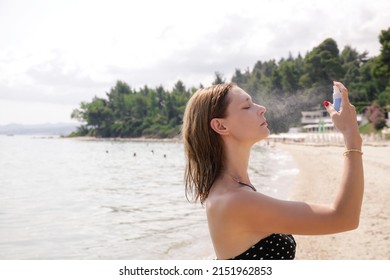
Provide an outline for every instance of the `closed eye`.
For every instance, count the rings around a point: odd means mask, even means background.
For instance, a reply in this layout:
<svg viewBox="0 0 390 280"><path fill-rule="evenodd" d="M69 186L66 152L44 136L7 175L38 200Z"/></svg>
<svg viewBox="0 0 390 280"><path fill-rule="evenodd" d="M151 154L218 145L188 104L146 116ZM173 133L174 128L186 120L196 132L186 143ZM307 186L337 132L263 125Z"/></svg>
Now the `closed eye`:
<svg viewBox="0 0 390 280"><path fill-rule="evenodd" d="M252 104L253 104L251 100L248 100L248 102L249 103L245 104L245 108L244 106L243 109L250 109Z"/></svg>
<svg viewBox="0 0 390 280"><path fill-rule="evenodd" d="M246 109L244 110L250 109L252 104L253 104L252 99L249 97L248 96L242 104L244 107L241 108L244 109Z"/></svg>

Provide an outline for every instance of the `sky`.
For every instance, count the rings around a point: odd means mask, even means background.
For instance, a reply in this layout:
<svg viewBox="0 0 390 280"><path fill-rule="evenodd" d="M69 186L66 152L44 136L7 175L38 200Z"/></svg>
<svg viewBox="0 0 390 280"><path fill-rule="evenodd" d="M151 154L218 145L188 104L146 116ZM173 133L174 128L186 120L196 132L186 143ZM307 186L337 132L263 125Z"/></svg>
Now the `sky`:
<svg viewBox="0 0 390 280"><path fill-rule="evenodd" d="M153 88L161 85L170 90L179 79L188 87L212 84L215 72L221 72L228 81L236 69L251 70L257 61L285 58L292 55L304 54L328 38L334 38L340 51L348 44L359 52L367 51L370 57L380 54L379 32L390 27L390 0L328 0L324 1L308 0L242 0L238 1L222 0L189 0L185 1L171 0L102 0L0 0L0 125L13 123L30 124L72 122L70 115L83 101L90 102L94 96L104 97L119 79L137 90L145 85Z"/></svg>

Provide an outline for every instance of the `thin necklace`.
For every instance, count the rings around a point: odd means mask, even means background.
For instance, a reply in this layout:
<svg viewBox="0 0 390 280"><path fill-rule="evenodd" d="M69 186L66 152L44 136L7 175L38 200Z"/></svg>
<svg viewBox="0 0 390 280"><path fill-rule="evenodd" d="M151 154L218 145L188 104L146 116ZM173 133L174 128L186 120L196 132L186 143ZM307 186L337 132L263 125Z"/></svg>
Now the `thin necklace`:
<svg viewBox="0 0 390 280"><path fill-rule="evenodd" d="M251 184L248 184L243 182L236 178L232 176L231 176L235 182L236 181L238 184L242 185L250 187L250 188L256 192L257 191L255 187Z"/></svg>

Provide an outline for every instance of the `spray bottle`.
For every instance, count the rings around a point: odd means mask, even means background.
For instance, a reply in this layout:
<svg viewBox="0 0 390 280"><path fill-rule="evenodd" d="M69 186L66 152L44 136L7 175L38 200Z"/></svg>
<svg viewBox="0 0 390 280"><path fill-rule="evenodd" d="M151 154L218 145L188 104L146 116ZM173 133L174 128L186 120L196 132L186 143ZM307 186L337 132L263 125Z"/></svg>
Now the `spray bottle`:
<svg viewBox="0 0 390 280"><path fill-rule="evenodd" d="M340 110L341 102L341 93L338 87L337 86L333 86L333 105L335 110L338 111Z"/></svg>

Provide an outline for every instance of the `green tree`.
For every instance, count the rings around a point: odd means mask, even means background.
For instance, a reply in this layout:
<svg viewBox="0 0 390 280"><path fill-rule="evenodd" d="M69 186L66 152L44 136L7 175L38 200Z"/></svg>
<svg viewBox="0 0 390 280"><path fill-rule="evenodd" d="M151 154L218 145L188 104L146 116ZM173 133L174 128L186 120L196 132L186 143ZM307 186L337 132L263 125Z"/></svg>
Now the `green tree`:
<svg viewBox="0 0 390 280"><path fill-rule="evenodd" d="M112 112L108 105L107 100L98 97L94 97L91 103L84 103L82 108L81 106L82 114L88 125L93 127L93 135L97 136L108 137L110 136L110 127L112 119Z"/></svg>
<svg viewBox="0 0 390 280"><path fill-rule="evenodd" d="M382 30L379 39L381 46L381 51L379 55L375 60L376 64L373 69L373 75L378 81L378 87L379 91L383 91L384 89L390 85L390 28L386 30Z"/></svg>
<svg viewBox="0 0 390 280"><path fill-rule="evenodd" d="M280 65L279 69L280 69L281 80L281 84L283 91L289 93L293 93L297 91L298 90L299 78L299 73L295 63L294 64L294 60L286 60L288 61L283 61Z"/></svg>
<svg viewBox="0 0 390 280"><path fill-rule="evenodd" d="M305 74L301 77L300 82L302 87L307 88L314 86L329 85L333 80L337 80L343 76L343 71L340 60L339 55L339 51L336 42L332 39L329 38L324 41L317 47L316 47L306 56L304 60L304 64Z"/></svg>
<svg viewBox="0 0 390 280"><path fill-rule="evenodd" d="M241 70L237 69L236 68L234 75L232 77L231 81L239 86L245 85L247 83L249 74L249 71L242 73Z"/></svg>
<svg viewBox="0 0 390 280"><path fill-rule="evenodd" d="M110 89L110 91L106 94L108 98L108 103L111 110L115 118L121 119L123 118L122 114L124 113L124 100L125 96L132 94L132 91L129 85L122 81L117 81L114 87Z"/></svg>
<svg viewBox="0 0 390 280"><path fill-rule="evenodd" d="M384 107L389 107L390 103L390 91L388 90L389 91L385 91L379 94L378 98L378 102L381 107L386 108Z"/></svg>
<svg viewBox="0 0 390 280"><path fill-rule="evenodd" d="M212 85L214 85L221 84L226 82L226 80L223 75L223 74L219 72L215 72L215 77L213 83L212 81Z"/></svg>
<svg viewBox="0 0 390 280"><path fill-rule="evenodd" d="M382 30L379 39L381 46L381 51L379 55L375 59L375 64L373 68L372 74L376 78L377 84L376 82L378 93L379 91L378 98L378 103L382 106L388 111L390 111L390 27L386 30Z"/></svg>

